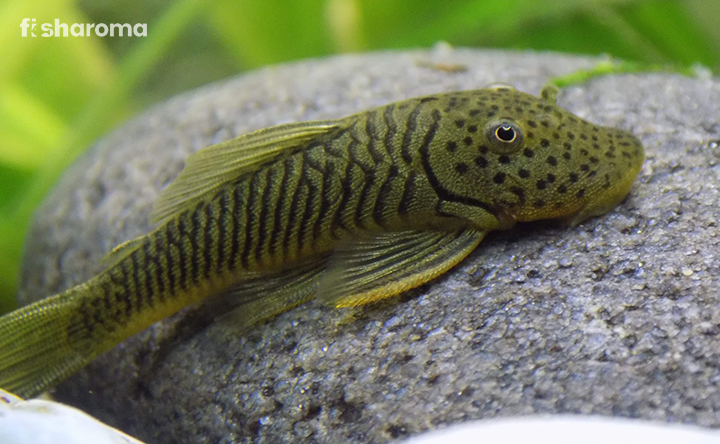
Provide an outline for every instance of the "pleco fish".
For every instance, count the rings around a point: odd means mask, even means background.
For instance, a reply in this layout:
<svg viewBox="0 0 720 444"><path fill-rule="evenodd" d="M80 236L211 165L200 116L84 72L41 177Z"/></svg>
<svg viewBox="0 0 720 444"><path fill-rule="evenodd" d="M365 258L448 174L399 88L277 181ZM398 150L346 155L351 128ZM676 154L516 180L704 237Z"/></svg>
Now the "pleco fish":
<svg viewBox="0 0 720 444"><path fill-rule="evenodd" d="M459 262L478 245L488 231L510 228L517 222L559 218L572 225L610 210L627 195L645 157L640 141L624 131L593 125L556 106L557 88L548 85L537 98L502 84L487 89L445 93L401 101L339 119L288 124L258 131L206 148L190 156L178 178L161 194L151 217L159 228L114 249L107 257L108 268L85 283L0 317L0 387L28 398L54 385L133 334L191 304L221 292L231 292L239 305L240 318L249 325L316 297L336 307L357 306L397 294L436 278Z"/></svg>

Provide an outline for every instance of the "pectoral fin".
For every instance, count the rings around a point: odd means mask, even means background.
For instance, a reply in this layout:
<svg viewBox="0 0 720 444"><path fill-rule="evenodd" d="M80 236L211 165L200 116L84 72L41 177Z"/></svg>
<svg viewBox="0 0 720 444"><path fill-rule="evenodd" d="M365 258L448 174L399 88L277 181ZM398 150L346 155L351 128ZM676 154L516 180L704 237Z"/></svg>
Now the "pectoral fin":
<svg viewBox="0 0 720 444"><path fill-rule="evenodd" d="M335 251L328 261L328 268L321 277L318 293L320 299L337 307L359 306L398 294L429 281L437 277L454 266L475 249L485 235L482 231L465 230L455 233L409 231L382 233L369 233L344 243Z"/></svg>
<svg viewBox="0 0 720 444"><path fill-rule="evenodd" d="M313 121L281 125L253 132L203 149L189 156L183 169L177 178L160 195L150 217L152 223L161 223L189 208L218 187L237 178L246 172L254 170L264 163L316 137L339 127L341 120L328 120L326 121Z"/></svg>
<svg viewBox="0 0 720 444"><path fill-rule="evenodd" d="M233 328L243 330L257 323L284 312L313 298L315 294L320 274L326 266L326 261L322 259L294 268L284 270L271 274L260 274L235 286L223 296L220 304L226 313L219 318L221 322L231 324Z"/></svg>

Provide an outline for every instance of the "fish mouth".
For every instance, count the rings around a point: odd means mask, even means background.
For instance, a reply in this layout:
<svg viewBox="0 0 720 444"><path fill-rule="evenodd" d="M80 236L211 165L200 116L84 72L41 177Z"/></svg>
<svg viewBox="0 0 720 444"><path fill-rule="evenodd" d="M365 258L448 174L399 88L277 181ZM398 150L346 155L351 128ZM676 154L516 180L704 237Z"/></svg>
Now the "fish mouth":
<svg viewBox="0 0 720 444"><path fill-rule="evenodd" d="M588 204L575 214L565 217L559 219L563 224L572 227L577 225L590 218L602 215L613 209L625 199L629 193L635 177L634 175L629 175L630 179L624 187L617 186L613 192L602 195L595 201Z"/></svg>
<svg viewBox="0 0 720 444"><path fill-rule="evenodd" d="M642 145L638 139L633 137L635 143L637 148L635 161L624 174L620 180L611 186L604 192L588 203L575 214L557 219L569 226L575 226L589 218L602 215L610 211L623 201L628 195L644 161L645 155Z"/></svg>

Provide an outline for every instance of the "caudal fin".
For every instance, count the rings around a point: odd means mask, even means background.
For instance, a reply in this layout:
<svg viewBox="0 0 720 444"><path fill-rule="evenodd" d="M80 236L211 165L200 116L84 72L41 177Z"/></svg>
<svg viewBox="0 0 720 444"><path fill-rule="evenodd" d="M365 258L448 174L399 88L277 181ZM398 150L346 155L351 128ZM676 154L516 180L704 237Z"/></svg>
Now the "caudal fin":
<svg viewBox="0 0 720 444"><path fill-rule="evenodd" d="M96 354L90 340L79 332L80 325L72 325L78 322L77 312L78 300L78 287L62 294L47 298L12 312L0 318L0 387L22 397L32 397L53 386L86 364Z"/></svg>

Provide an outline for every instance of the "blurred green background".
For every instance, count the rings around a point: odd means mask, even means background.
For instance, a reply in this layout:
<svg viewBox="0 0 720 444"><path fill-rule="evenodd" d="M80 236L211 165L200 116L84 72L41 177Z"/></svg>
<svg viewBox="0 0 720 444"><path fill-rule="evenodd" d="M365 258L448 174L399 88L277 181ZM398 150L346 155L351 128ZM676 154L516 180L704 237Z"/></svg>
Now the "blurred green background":
<svg viewBox="0 0 720 444"><path fill-rule="evenodd" d="M627 60L684 67L698 63L720 72L720 0L243 0L0 0L0 313L13 308L23 237L35 208L66 167L96 138L147 106L185 90L267 64L338 53L397 48L427 47L440 40L459 46L551 50L590 54L607 54ZM20 23L25 18L35 18L38 24L59 20L64 23L147 23L147 37L94 37L42 38L21 37Z"/></svg>

